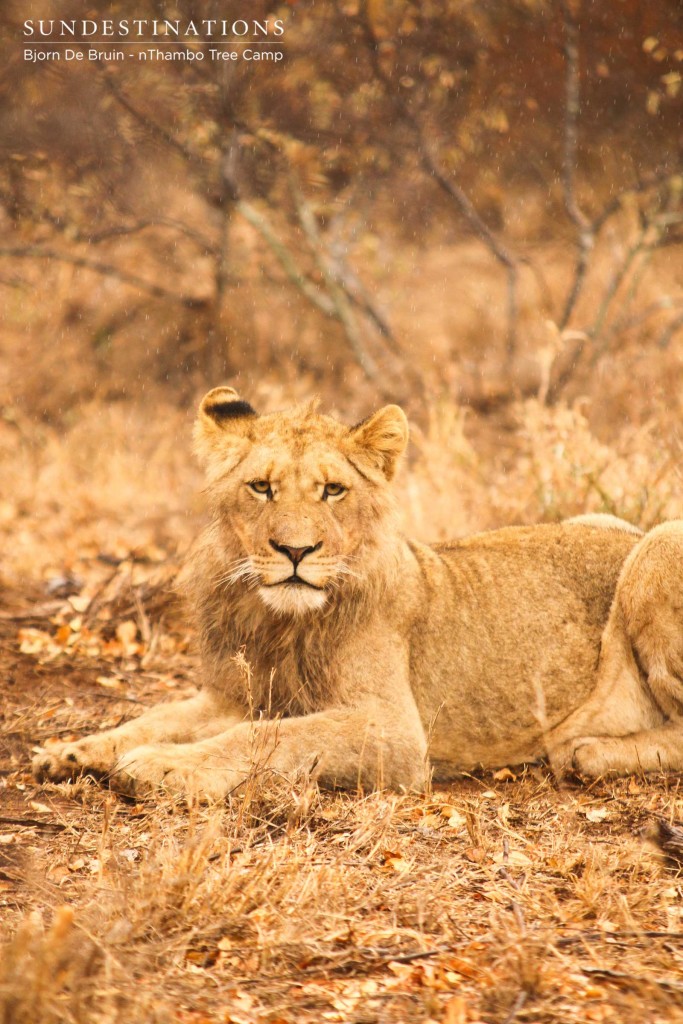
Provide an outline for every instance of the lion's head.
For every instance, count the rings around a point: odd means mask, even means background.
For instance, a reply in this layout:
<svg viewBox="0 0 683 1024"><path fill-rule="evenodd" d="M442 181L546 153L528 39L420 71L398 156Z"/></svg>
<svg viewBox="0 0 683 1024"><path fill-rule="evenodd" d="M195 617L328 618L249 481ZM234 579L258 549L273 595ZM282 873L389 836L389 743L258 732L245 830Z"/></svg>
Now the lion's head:
<svg viewBox="0 0 683 1024"><path fill-rule="evenodd" d="M225 582L255 590L268 608L289 616L321 609L335 591L363 578L393 522L393 505L389 485L408 440L407 418L398 406L389 405L353 428L317 413L313 404L283 412L260 415L231 388L221 387L211 390L201 402L195 430L196 447L207 468L210 497L229 559Z"/></svg>

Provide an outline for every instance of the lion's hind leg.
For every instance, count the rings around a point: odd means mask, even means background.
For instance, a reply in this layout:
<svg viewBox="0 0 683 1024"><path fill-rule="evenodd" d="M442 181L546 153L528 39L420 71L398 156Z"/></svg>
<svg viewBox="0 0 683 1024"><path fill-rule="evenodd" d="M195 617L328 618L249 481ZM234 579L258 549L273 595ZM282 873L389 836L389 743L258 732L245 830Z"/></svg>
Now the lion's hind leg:
<svg viewBox="0 0 683 1024"><path fill-rule="evenodd" d="M623 775L641 771L645 772L673 770L683 770L683 721L670 721L658 728L644 730L620 737L584 737L575 744L573 755L573 766L580 774L592 777L610 773Z"/></svg>
<svg viewBox="0 0 683 1024"><path fill-rule="evenodd" d="M655 528L636 546L624 565L616 590L614 602L603 638L597 685L593 696L572 722L573 738L570 747L573 766L583 774L594 776L610 772L625 774L638 771L683 770L683 521L672 521Z"/></svg>
<svg viewBox="0 0 683 1024"><path fill-rule="evenodd" d="M609 772L624 774L638 771L683 770L683 521L673 521L654 528L637 544L627 559L617 583L609 617L603 633L595 689L587 701L547 737L548 756L560 772L572 767L591 777Z"/></svg>
<svg viewBox="0 0 683 1024"><path fill-rule="evenodd" d="M672 718L683 717L683 521L679 520L662 524L651 531L636 548L628 561L618 587L626 628L640 666L652 696L664 713Z"/></svg>

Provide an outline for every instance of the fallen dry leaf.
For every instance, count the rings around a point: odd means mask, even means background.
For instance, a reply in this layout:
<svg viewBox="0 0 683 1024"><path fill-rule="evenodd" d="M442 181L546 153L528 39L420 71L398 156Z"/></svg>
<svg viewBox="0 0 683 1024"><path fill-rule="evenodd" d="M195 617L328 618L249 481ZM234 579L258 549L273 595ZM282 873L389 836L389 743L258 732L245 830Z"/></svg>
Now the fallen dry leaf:
<svg viewBox="0 0 683 1024"><path fill-rule="evenodd" d="M486 858L486 852L480 847L474 847L470 846L464 850L464 855L467 860L473 863L482 863Z"/></svg>
<svg viewBox="0 0 683 1024"><path fill-rule="evenodd" d="M23 628L18 631L19 649L21 653L31 655L42 655L48 657L53 657L57 654L62 653L60 647L54 643L52 636L44 631L32 628Z"/></svg>
<svg viewBox="0 0 683 1024"><path fill-rule="evenodd" d="M444 825L444 821L441 815L430 813L420 817L420 825L425 828L438 828Z"/></svg>
<svg viewBox="0 0 683 1024"><path fill-rule="evenodd" d="M96 679L97 683L106 688L111 689L122 689L123 683L120 678L112 676L98 676Z"/></svg>
<svg viewBox="0 0 683 1024"><path fill-rule="evenodd" d="M601 822L605 820L609 817L609 811L605 808L591 808L585 811L585 815L588 821L595 823Z"/></svg>
<svg viewBox="0 0 683 1024"><path fill-rule="evenodd" d="M384 867L400 873L405 873L411 870L411 865L400 853L391 851L386 851L382 853Z"/></svg>
<svg viewBox="0 0 683 1024"><path fill-rule="evenodd" d="M40 814L52 814L53 809L47 805L43 803L35 801L30 801L29 806L36 812Z"/></svg>
<svg viewBox="0 0 683 1024"><path fill-rule="evenodd" d="M452 974L457 977L472 979L476 979L481 977L482 971L480 967L468 960L464 958L456 956L450 956L444 965L448 969L447 974Z"/></svg>
<svg viewBox="0 0 683 1024"><path fill-rule="evenodd" d="M511 866L517 866L524 867L532 865L532 860L526 855L520 851L515 850L511 850L506 854L502 852L494 854L492 859L495 864L508 864Z"/></svg>
<svg viewBox="0 0 683 1024"><path fill-rule="evenodd" d="M65 878L69 878L71 873L67 864L60 862L49 867L46 872L47 879L59 886Z"/></svg>
<svg viewBox="0 0 683 1024"><path fill-rule="evenodd" d="M64 646L68 643L71 638L72 632L70 625L64 624L58 628L54 639L59 645Z"/></svg>

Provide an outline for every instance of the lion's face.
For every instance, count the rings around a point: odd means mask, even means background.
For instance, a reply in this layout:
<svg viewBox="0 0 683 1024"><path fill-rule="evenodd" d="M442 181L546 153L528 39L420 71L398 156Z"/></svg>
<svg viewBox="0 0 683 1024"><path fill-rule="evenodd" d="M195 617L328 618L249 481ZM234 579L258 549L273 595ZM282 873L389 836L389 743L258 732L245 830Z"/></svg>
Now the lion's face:
<svg viewBox="0 0 683 1024"><path fill-rule="evenodd" d="M235 557L228 570L227 582L256 589L266 606L288 616L321 609L334 591L363 577L366 556L394 510L388 485L407 440L407 423L401 409L390 405L353 429L317 413L310 407L260 417L229 388L216 388L201 403L196 433L197 447L208 463L211 497Z"/></svg>

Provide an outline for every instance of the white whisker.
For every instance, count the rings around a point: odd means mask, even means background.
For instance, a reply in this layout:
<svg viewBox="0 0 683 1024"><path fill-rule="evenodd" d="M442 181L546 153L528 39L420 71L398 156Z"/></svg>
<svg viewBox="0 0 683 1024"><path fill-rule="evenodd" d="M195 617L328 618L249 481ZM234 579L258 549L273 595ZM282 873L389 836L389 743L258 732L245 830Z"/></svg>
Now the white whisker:
<svg viewBox="0 0 683 1024"><path fill-rule="evenodd" d="M242 580L248 583L257 582L260 580L260 575L255 571L249 556L233 561L222 575L217 578L216 583L217 587L222 587L228 585L233 584Z"/></svg>
<svg viewBox="0 0 683 1024"><path fill-rule="evenodd" d="M337 572L341 575L345 575L350 576L356 579L360 579L362 578L360 573L356 572L345 562L340 562L336 567Z"/></svg>

